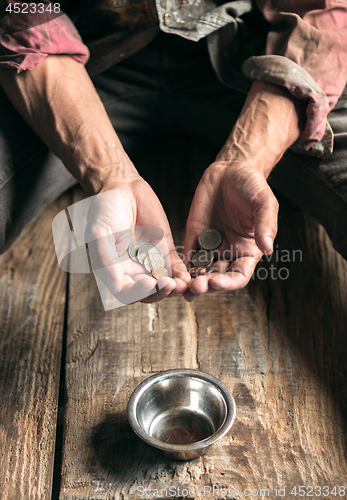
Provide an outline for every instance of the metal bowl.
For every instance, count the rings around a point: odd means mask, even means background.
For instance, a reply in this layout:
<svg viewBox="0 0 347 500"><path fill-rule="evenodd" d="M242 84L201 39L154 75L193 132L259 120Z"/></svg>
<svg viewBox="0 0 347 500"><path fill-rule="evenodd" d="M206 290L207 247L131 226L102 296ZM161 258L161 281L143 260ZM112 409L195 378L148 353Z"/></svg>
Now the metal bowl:
<svg viewBox="0 0 347 500"><path fill-rule="evenodd" d="M130 425L136 434L148 444L160 450L166 455L173 459L188 460L204 454L208 447L224 436L230 429L235 419L236 409L234 398L229 390L223 383L213 376L197 370L187 369L175 369L158 373L146 379L137 386L130 398L128 405L128 417Z"/></svg>

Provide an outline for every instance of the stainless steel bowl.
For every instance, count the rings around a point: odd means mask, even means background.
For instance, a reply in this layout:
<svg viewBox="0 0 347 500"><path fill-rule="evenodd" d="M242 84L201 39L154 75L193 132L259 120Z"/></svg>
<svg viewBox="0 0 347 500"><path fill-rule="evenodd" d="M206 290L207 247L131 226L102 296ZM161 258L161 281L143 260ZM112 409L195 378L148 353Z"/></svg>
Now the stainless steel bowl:
<svg viewBox="0 0 347 500"><path fill-rule="evenodd" d="M128 405L128 418L131 426L137 435L147 443L160 450L166 455L174 459L187 460L203 455L208 447L224 436L230 429L235 419L236 409L234 398L229 390L223 383L213 376L197 370L187 369L175 369L158 373L146 379L136 387L130 398Z"/></svg>

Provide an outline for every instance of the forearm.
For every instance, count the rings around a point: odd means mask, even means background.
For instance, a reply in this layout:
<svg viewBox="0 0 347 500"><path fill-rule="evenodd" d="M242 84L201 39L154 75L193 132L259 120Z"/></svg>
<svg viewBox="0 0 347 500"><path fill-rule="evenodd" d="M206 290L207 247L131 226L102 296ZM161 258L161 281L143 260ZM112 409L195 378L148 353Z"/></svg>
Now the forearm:
<svg viewBox="0 0 347 500"><path fill-rule="evenodd" d="M67 168L89 194L97 193L109 178L116 177L121 180L138 174L127 156L115 132L102 103L83 65L68 56L48 56L41 64L32 70L16 74L13 69L0 70L0 82L12 103L27 122L47 145L62 161Z"/></svg>
<svg viewBox="0 0 347 500"><path fill-rule="evenodd" d="M230 163L238 162L247 164L259 170L267 177L272 169L278 162L286 150L297 140L305 125L305 111L306 103L295 98L284 88L266 82L254 81L242 111L226 143L216 159Z"/></svg>

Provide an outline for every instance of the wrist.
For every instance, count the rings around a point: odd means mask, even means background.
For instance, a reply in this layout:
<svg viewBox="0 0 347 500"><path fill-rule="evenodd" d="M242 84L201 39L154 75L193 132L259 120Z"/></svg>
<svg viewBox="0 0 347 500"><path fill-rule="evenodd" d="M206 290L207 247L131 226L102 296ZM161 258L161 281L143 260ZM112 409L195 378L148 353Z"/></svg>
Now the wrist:
<svg viewBox="0 0 347 500"><path fill-rule="evenodd" d="M243 146L238 142L233 143L229 143L227 147L222 149L215 161L228 170L229 168L236 169L240 168L259 172L266 179L269 175L271 171L281 158L285 150L281 151L272 152L270 147L263 143L258 145L255 143Z"/></svg>
<svg viewBox="0 0 347 500"><path fill-rule="evenodd" d="M123 161L119 161L109 164L88 165L78 166L76 177L82 186L85 192L89 195L94 195L103 191L107 191L114 188L117 183L128 183L139 179L140 175L134 166L127 157Z"/></svg>
<svg viewBox="0 0 347 500"><path fill-rule="evenodd" d="M241 163L246 164L259 171L266 177L281 158L286 150L297 140L304 127L306 103L295 98L285 89L269 83L256 81L253 84L241 113L226 143L216 159L230 164L235 163Z"/></svg>
<svg viewBox="0 0 347 500"><path fill-rule="evenodd" d="M65 166L78 181L88 195L93 195L98 193L103 190L107 190L107 186L120 182L128 182L139 177L137 170L124 150L122 144L113 129L111 134L107 129L103 134L99 131L93 130L93 134L88 128L82 136L82 139L75 143L74 148L65 148L61 157Z"/></svg>

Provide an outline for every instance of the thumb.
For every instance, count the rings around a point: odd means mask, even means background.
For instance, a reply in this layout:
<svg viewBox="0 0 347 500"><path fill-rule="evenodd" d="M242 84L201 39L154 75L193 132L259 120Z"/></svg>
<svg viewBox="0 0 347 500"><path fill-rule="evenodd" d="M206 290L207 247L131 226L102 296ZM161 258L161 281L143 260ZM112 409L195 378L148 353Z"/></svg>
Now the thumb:
<svg viewBox="0 0 347 500"><path fill-rule="evenodd" d="M253 210L255 225L255 240L258 247L264 254L268 255L272 254L274 241L277 233L277 225L279 204L271 189L264 179L264 185L257 194L253 203Z"/></svg>

